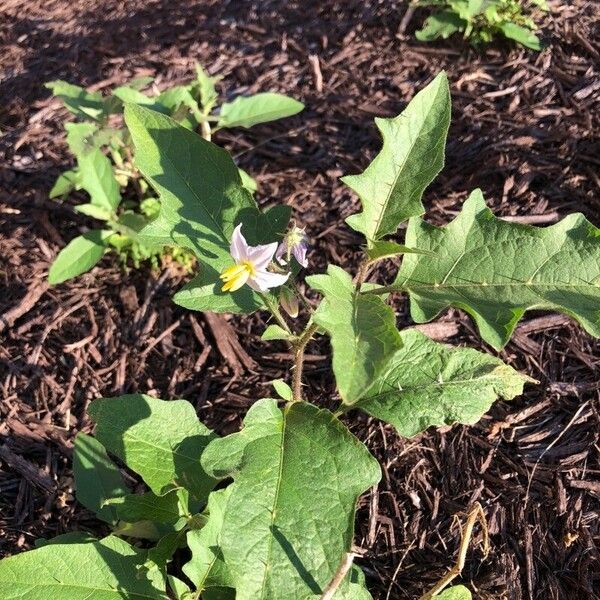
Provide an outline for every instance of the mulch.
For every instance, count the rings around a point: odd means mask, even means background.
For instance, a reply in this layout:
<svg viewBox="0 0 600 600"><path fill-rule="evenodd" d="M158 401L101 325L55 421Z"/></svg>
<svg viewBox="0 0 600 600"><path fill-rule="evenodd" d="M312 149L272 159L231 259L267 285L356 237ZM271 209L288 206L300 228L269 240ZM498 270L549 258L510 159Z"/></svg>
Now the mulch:
<svg viewBox="0 0 600 600"><path fill-rule="evenodd" d="M148 267L124 272L111 255L90 273L57 287L47 287L44 276L60 247L93 223L72 210L73 199L61 204L46 197L57 174L71 164L62 127L67 114L41 84L58 77L103 91L139 75L153 74L160 88L192 78L194 60L224 76L220 89L226 97L265 90L286 92L305 101L307 109L297 117L245 131L220 132L217 138L258 181L260 204L289 203L312 239L310 272L321 272L328 261L354 269L361 240L342 220L357 209L357 200L338 180L342 174L361 172L381 145L372 118L395 115L443 67L451 80L453 112L445 170L425 194L428 217L438 225L450 221L471 189L481 187L496 214L543 225L577 210L599 225L600 7L594 0L554 1L542 29L549 48L539 54L497 43L478 53L457 39L424 46L411 35L426 13L421 10L401 26L407 3L369 0L238 1L96 0L4 0L0 9L0 337L0 554L7 555L33 547L35 539L79 529L105 534L103 526L74 501L70 466L74 435L92 429L84 411L93 398L142 391L165 399L183 397L195 404L200 418L223 435L237 429L249 405L270 393L269 380L289 376L289 354L285 345L260 341L265 315L226 319L182 310L169 300L186 276L171 270L153 274ZM461 534L455 519L478 500L486 513L492 548L486 559L476 542L471 546L462 578L478 598L540 599L599 598L600 493L599 436L600 345L567 318L529 313L500 358L540 381L513 403L498 403L477 425L429 431L411 440L400 439L390 427L361 415L351 415L351 427L383 464L383 481L360 501L356 542L364 554L360 561L376 599L417 598L452 566ZM328 344L320 339L307 347L308 398L326 405L334 395ZM429 333L442 340L494 352L479 340L470 319L451 309ZM410 325L405 298L393 298L400 326Z"/></svg>

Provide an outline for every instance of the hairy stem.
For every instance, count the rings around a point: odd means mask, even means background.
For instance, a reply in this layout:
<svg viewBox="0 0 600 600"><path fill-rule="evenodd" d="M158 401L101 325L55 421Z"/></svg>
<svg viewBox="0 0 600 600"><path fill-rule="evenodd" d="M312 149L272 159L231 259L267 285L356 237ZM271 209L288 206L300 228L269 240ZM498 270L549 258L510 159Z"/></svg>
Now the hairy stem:
<svg viewBox="0 0 600 600"><path fill-rule="evenodd" d="M314 323L309 323L303 333L291 343L292 347L294 350L294 369L292 387L292 402L302 401L302 379L304 363L304 353L306 346L319 327Z"/></svg>

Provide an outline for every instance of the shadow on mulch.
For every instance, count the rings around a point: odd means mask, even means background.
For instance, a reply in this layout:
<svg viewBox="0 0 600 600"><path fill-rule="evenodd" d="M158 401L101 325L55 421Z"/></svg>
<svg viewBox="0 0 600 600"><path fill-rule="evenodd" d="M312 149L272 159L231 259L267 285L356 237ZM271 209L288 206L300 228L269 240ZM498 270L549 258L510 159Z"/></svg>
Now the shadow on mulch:
<svg viewBox="0 0 600 600"><path fill-rule="evenodd" d="M225 77L220 87L225 96L268 90L284 92L305 100L306 110L294 118L246 131L220 132L218 139L260 183L260 203L288 202L313 239L310 272L322 271L328 260L352 269L361 240L342 220L357 209L356 200L338 180L342 174L360 172L381 146L372 117L395 115L440 68L448 71L454 101L446 168L425 195L429 218L438 224L450 221L471 189L481 187L495 213L547 225L568 212L580 211L600 225L599 178L600 51L596 2L579 0L562 7L556 1L543 29L550 48L538 54L497 44L479 55L455 41L423 46L410 35L423 15L416 14L405 36L396 34L406 7L404 2L338 1L191 2L56 0L46 2L4 0L0 25L3 76L0 82L0 261L1 402L0 407L0 553L9 554L32 547L34 539L77 529L99 532L99 523L72 498L70 461L74 434L91 429L84 410L93 398L140 390L165 398L185 397L195 405L202 420L222 434L235 430L250 404L270 393L269 380L288 377L289 354L285 345L260 341L264 315L226 321L184 311L169 300L184 278L168 272L159 277L145 269L123 273L110 255L91 273L50 290L43 284L50 262L64 243L92 224L71 207L46 199L54 179L70 162L61 126L67 114L41 85L57 77L105 91L138 75L153 74L160 88L191 78L196 59ZM600 345L567 319L531 314L500 357L541 382L514 403L498 403L478 425L428 432L412 440L401 440L390 427L355 414L351 426L380 460L385 474L380 486L360 500L356 543L366 552L361 562L376 599L416 598L443 574L453 561L460 536L452 518L479 500L488 518L493 552L483 561L479 547L471 548L462 579L482 598L538 599L597 598L600 478L598 459ZM328 345L317 340L309 345L307 397L314 400L333 396ZM453 310L442 316L441 339L486 350L463 313ZM395 300L399 325L410 324L405 301ZM316 90L315 60L323 79L323 91Z"/></svg>

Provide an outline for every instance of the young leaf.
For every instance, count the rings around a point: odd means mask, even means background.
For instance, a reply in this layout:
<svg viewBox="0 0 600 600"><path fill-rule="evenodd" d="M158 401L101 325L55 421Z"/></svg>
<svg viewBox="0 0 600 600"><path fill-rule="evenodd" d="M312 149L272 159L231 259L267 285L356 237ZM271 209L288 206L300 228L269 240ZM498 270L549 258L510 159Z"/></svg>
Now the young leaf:
<svg viewBox="0 0 600 600"><path fill-rule="evenodd" d="M333 368L338 388L344 403L351 404L357 401L380 372L388 359L401 345L401 339L395 324L395 316L393 310L378 297L376 302L372 301L373 296L357 292L348 273L338 267L329 265L327 275L316 275L305 278L310 286L323 294L324 298L313 317L314 322L329 333L333 350Z"/></svg>
<svg viewBox="0 0 600 600"><path fill-rule="evenodd" d="M92 230L74 239L64 248L59 253L50 268L48 276L49 283L54 285L62 282L88 271L99 262L103 255L108 243L108 238L112 235L112 231L96 230Z"/></svg>
<svg viewBox="0 0 600 600"><path fill-rule="evenodd" d="M66 137L66 141L71 152L77 157L82 156L95 148L99 148L99 144L96 135L100 127L95 123L89 122L83 122L79 123L65 123Z"/></svg>
<svg viewBox="0 0 600 600"><path fill-rule="evenodd" d="M255 179L252 178L244 169L238 168L238 169L243 187L247 189L254 195L258 188L258 185Z"/></svg>
<svg viewBox="0 0 600 600"><path fill-rule="evenodd" d="M140 600L168 600L165 578L157 569L145 574L139 570L144 563L145 553L136 549L117 537L110 536L100 541L78 544L52 544L0 560L0 586L4 600L89 600L121 600L125 597Z"/></svg>
<svg viewBox="0 0 600 600"><path fill-rule="evenodd" d="M415 32L415 37L420 41L433 41L439 38L446 39L456 32L464 30L467 24L458 14L450 11L441 11L430 16L425 20L423 28Z"/></svg>
<svg viewBox="0 0 600 600"><path fill-rule="evenodd" d="M216 482L212 477L208 476L200 464L200 457L209 441L214 438L214 434L198 420L193 406L185 400L166 401L139 394L132 394L114 398L104 398L93 401L88 410L89 414L96 423L95 437L116 456L122 460L133 470L140 475L155 494L162 495L179 486L188 490L193 498L204 500Z"/></svg>
<svg viewBox="0 0 600 600"><path fill-rule="evenodd" d="M436 252L435 260L415 254L406 255L394 285L410 293L412 318L419 323L429 321L447 307L452 306L463 309L474 318L484 340L498 350L506 344L519 320L527 309L553 310L564 313L576 319L589 334L599 337L600 331L600 231L581 215L574 214L551 226L543 228L509 222L496 218L486 206L481 190L475 190L466 201L460 214L445 227L435 227L418 218L410 221L406 237L407 244Z"/></svg>
<svg viewBox="0 0 600 600"><path fill-rule="evenodd" d="M450 97L447 76L441 71L431 83L417 94L400 115L392 119L376 118L376 124L383 136L383 148L362 174L342 177L342 181L357 193L361 201L363 212L349 217L346 221L352 228L364 234L369 244L389 234L393 234L401 223L410 217L422 214L424 209L421 199L425 189L443 167L445 143L450 121Z"/></svg>
<svg viewBox="0 0 600 600"><path fill-rule="evenodd" d="M261 339L265 341L278 340L289 340L290 334L278 325L269 325L266 329L261 336Z"/></svg>
<svg viewBox="0 0 600 600"><path fill-rule="evenodd" d="M470 591L464 586L460 585L458 586L454 586L445 590L440 594L436 596L436 600L472 600L472 595Z"/></svg>
<svg viewBox="0 0 600 600"><path fill-rule="evenodd" d="M100 149L97 148L78 157L79 180L81 187L91 195L91 203L106 210L111 213L115 211L121 200L121 196L119 190L119 185L114 176L110 160L104 155Z"/></svg>
<svg viewBox="0 0 600 600"><path fill-rule="evenodd" d="M183 566L182 570L199 592L211 587L233 587L233 581L225 563L219 545L219 539L223 523L225 507L231 492L231 486L224 489L212 492L209 496L207 508L208 518L205 526L201 529L192 530L187 533L187 540L192 556L191 560Z"/></svg>
<svg viewBox="0 0 600 600"><path fill-rule="evenodd" d="M220 272L232 263L228 245L237 222L244 222L244 232L248 239L259 230L262 222L255 217L260 214L249 191L242 186L238 170L227 152L181 126L168 117L139 106L128 104L125 109L125 119L136 147L136 164L161 196L161 211L158 217L139 232L140 240L152 246L163 245L177 245L191 249L203 264L199 276L190 282L176 298L177 303L195 310L209 310L223 312L251 312L262 305L262 299L246 286L233 293L221 293Z"/></svg>
<svg viewBox="0 0 600 600"><path fill-rule="evenodd" d="M104 100L99 92L89 92L78 86L70 84L64 81L56 80L45 84L45 87L51 90L53 94L62 100L68 110L77 116L84 119L92 119L100 121L106 116Z"/></svg>
<svg viewBox="0 0 600 600"><path fill-rule="evenodd" d="M435 342L416 330L406 330L401 333L403 345L387 362L385 368L356 406L375 417L392 424L404 437L411 437L434 425L450 425L455 423L472 424L478 421L498 397L509 400L522 393L524 384L532 380L496 358L469 348L454 348Z"/></svg>
<svg viewBox="0 0 600 600"><path fill-rule="evenodd" d="M80 213L93 218L104 221L108 221L113 217L113 213L109 211L105 208L96 204L89 203L85 204L74 206L74 210Z"/></svg>
<svg viewBox="0 0 600 600"><path fill-rule="evenodd" d="M68 170L60 174L49 193L49 198L52 199L59 197L65 196L77 187L79 182L78 180L79 176L76 168L71 170Z"/></svg>
<svg viewBox="0 0 600 600"><path fill-rule="evenodd" d="M512 39L526 47L540 52L543 48L539 38L530 29L511 22L505 22L500 25L500 29L507 38Z"/></svg>
<svg viewBox="0 0 600 600"><path fill-rule="evenodd" d="M293 392L289 385L285 381L281 379L276 379L271 382L275 391L279 397L287 401L292 401L293 397Z"/></svg>
<svg viewBox="0 0 600 600"><path fill-rule="evenodd" d="M213 107L217 101L218 95L215 88L215 84L219 81L220 77L210 77L200 64L196 62L196 70L199 95L199 100L205 112L208 113Z"/></svg>
<svg viewBox="0 0 600 600"><path fill-rule="evenodd" d="M282 94L266 92L268 93L260 93L245 97L240 96L230 103L224 103L221 107L217 127L222 128L242 127L249 128L257 124L268 122L295 115L304 109L303 103Z"/></svg>
<svg viewBox="0 0 600 600"><path fill-rule="evenodd" d="M73 467L77 500L84 506L96 513L98 518L110 523L115 523L118 519L116 508L112 506L104 506L108 499L125 495L130 493L118 468L109 458L104 446L92 437L83 433L79 433L75 440L73 458Z"/></svg>
<svg viewBox="0 0 600 600"><path fill-rule="evenodd" d="M282 411L277 409L275 400L261 400L252 406L246 417L243 431L211 443L207 450L205 466L215 468L215 474L229 470L234 480L224 514L219 543L237 592L237 600L264 600L281 596L283 589L286 597L302 600L317 600L333 577L343 556L351 548L355 507L358 496L380 479L380 467L363 445L329 412L301 402L291 404ZM351 581L349 577L341 584L339 598L350 598L347 592Z"/></svg>

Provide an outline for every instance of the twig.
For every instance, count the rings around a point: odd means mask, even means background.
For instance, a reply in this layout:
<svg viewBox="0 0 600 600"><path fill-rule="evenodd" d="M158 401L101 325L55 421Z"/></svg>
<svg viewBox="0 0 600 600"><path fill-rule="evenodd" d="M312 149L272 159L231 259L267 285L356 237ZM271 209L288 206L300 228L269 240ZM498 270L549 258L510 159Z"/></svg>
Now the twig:
<svg viewBox="0 0 600 600"><path fill-rule="evenodd" d="M431 600L437 595L454 579L461 574L464 567L467 552L472 535L474 526L478 521L481 525L483 534L484 554L487 555L489 548L489 541L487 525L484 512L479 502L475 504L468 515L464 526L461 533L461 542L456 563L445 576L436 583L434 587L422 596L419 600Z"/></svg>
<svg viewBox="0 0 600 600"><path fill-rule="evenodd" d="M19 303L0 316L0 333L6 329L12 327L15 321L31 310L47 290L49 286L48 282L45 280L42 281L36 280L28 287L27 291Z"/></svg>
<svg viewBox="0 0 600 600"><path fill-rule="evenodd" d="M352 566L355 554L349 551L343 558L333 578L321 596L321 600L331 600L342 582Z"/></svg>

